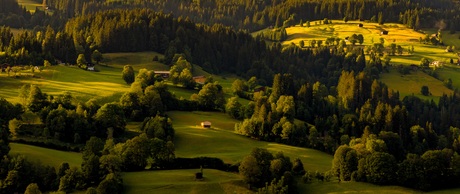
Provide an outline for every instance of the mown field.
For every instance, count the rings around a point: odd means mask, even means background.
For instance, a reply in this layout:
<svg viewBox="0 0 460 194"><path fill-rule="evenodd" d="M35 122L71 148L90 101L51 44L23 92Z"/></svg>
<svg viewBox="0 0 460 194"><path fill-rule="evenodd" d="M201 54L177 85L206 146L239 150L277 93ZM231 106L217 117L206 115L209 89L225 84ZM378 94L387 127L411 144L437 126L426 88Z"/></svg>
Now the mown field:
<svg viewBox="0 0 460 194"><path fill-rule="evenodd" d="M443 85L442 81L438 80L433 77L428 75L420 70L414 71L407 75L400 74L397 70L393 68L389 73L381 73L380 81L384 82L389 88L400 92L400 99L406 96L413 95L423 99L429 100L433 99L437 103L441 95L445 94L451 95L453 92L452 90ZM429 90L432 96L423 96L421 93L421 87L425 85L429 87Z"/></svg>
<svg viewBox="0 0 460 194"><path fill-rule="evenodd" d="M233 126L236 121L222 113L206 112L184 112L174 111L167 114L172 118L176 132L175 144L177 157L187 157L208 156L221 158L226 162L238 162L254 147L262 147L274 152L281 151L293 159L297 157L301 158L307 170L327 171L331 166L332 156L315 150L259 141L244 137L233 133ZM194 173L200 169L188 169L186 170L169 170L134 172L123 173L123 178L125 193L251 193L246 187L238 174L209 169L204 169L204 181L194 181ZM414 190L396 186L379 186L366 183L348 182L339 182L334 179L330 182L316 182L305 184L298 182L299 192L309 194L338 193L393 193L404 194L421 193ZM79 166L81 162L81 153L65 152L21 144L11 143L11 154L23 154L31 159L56 166L63 162L68 162L72 166ZM213 129L203 129L198 126L202 120L212 121ZM451 193L460 192L460 188L433 192L430 193ZM131 123L129 128L136 128L136 123Z"/></svg>
<svg viewBox="0 0 460 194"><path fill-rule="evenodd" d="M281 151L292 159L300 158L308 170L324 172L331 168L332 156L316 150L296 147L271 142L257 141L247 137L239 135L234 133L234 124L240 121L231 119L223 113L211 112L186 112L174 111L168 113L173 122L176 133L175 139L176 155L179 157L190 157L207 156L220 158L228 163L234 163L242 160L243 157L249 154L254 147L265 148L274 153ZM213 124L211 129L204 129L199 125L203 121L209 121Z"/></svg>
<svg viewBox="0 0 460 194"><path fill-rule="evenodd" d="M447 31L443 32L443 40L446 46L437 46L420 43L419 38L424 38L428 34L436 33L438 31L431 29L427 29L420 31L416 31L400 24L390 23L382 25L357 21L350 21L346 23L341 20L332 20L332 24L319 24L319 21L310 22L311 27L301 27L297 25L293 27L286 28L288 39L282 42L283 45L295 44L299 45L300 41L305 41L305 47L309 47L312 40L323 40L323 46L326 38L333 37L344 39L354 34L362 34L364 38L363 46L367 46L380 42L380 38L384 38L385 46L388 47L393 43L401 45L404 50L403 55L390 56L391 60L390 62L393 66L402 65L410 65L412 64L419 65L421 59L426 58L432 61L439 61L447 65L437 70L440 79L436 79L421 71L413 72L408 75L401 75L395 68L391 69L389 73L382 73L380 80L389 86L389 88L400 92L401 99L406 96L410 95L414 95L424 99L437 101L442 94L451 94L453 91L444 86L442 80L452 78L454 88L460 88L460 74L457 73L455 65L449 65L450 59L457 61L457 57L456 53L444 51L447 45L455 46L455 48L460 48L460 44L459 33L451 34ZM423 85L428 86L432 95L428 96L421 95L420 90ZM410 55L407 51L410 46L414 46L414 53ZM382 29L389 31L389 35L380 35ZM363 27L358 27L359 22L363 24Z"/></svg>
<svg viewBox="0 0 460 194"><path fill-rule="evenodd" d="M17 154L25 155L28 158L33 161L39 162L43 164L48 164L53 166L57 169L61 163L66 162L71 166L80 167L82 161L82 157L80 153L62 151L51 149L34 146L16 143L10 143L11 150L10 153L14 155Z"/></svg>
<svg viewBox="0 0 460 194"><path fill-rule="evenodd" d="M31 11L29 12L34 13L37 8L43 11L44 9L42 4L41 1L37 0L17 0L18 4L26 8L26 10Z"/></svg>
<svg viewBox="0 0 460 194"><path fill-rule="evenodd" d="M288 35L287 40L283 42L283 45L288 45L292 43L299 45L300 40L304 41L306 46L309 46L311 40L325 40L330 37L337 37L343 39L349 37L353 34L362 34L364 37L364 46L371 45L374 43L379 43L381 38L383 38L385 46L388 47L392 43L403 46L404 51L403 55L391 56L391 63L397 65L401 64L406 65L414 64L418 65L423 57L433 60L437 60L443 62L449 62L451 58L456 60L458 56L454 53L445 52L446 45L453 45L460 49L460 40L458 40L458 34L450 34L446 31L443 32L443 39L446 44L445 46L437 46L420 43L419 38L424 38L426 33L430 35L436 31L429 29L422 31L416 31L401 24L389 23L382 25L378 25L378 23L368 23L357 21L350 21L346 23L340 20L332 20L332 24L319 24L315 25L315 21L311 23L311 27L302 27L298 26L286 28ZM409 46L414 46L414 54L407 54L407 50ZM380 33L382 29L389 31L388 35L381 35ZM358 27L359 22L363 24L363 27Z"/></svg>

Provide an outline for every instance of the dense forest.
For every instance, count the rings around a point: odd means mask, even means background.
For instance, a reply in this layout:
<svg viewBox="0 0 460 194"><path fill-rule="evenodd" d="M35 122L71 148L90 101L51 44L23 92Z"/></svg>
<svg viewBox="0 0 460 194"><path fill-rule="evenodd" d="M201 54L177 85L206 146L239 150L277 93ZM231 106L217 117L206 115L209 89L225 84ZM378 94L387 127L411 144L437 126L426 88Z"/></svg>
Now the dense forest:
<svg viewBox="0 0 460 194"><path fill-rule="evenodd" d="M270 26L282 26L283 22L291 18L293 23L298 24L300 20L307 21L318 20L323 18L340 19L346 17L351 20L357 19L374 21L375 22L400 22L416 29L424 27L434 27L436 23L441 20L445 19L449 29L459 30L460 26L454 25L458 23L460 16L457 11L459 6L458 2L449 0L436 1L422 0L413 1L393 0L378 1L352 0L300 1L296 0L280 1L255 1L251 0L243 1L192 0L186 1L169 0L165 1L154 0L142 1L103 1L85 0L77 1L73 0L69 1L63 0L47 0L46 5L61 11L65 15L70 18L76 16L90 14L102 10L131 7L132 8L148 8L166 13L171 13L178 17L188 17L194 22L210 24L219 23L239 29L257 30Z"/></svg>
<svg viewBox="0 0 460 194"><path fill-rule="evenodd" d="M9 26L0 28L0 64L6 63L16 65L7 71L16 71L15 67L53 65L61 62L70 64L97 61L99 53L118 52L155 51L164 54L160 61L171 66L173 84L198 91L188 99L177 99L168 89L163 79L144 68L135 77L131 66L124 67L123 78L132 88L116 102L99 104L93 101L74 103L69 92L59 96L46 95L36 86L25 85L20 90L21 104L14 105L0 98L1 158L0 187L4 193L19 192L38 186L45 191L58 190L66 192L85 189L113 193L122 191L121 171L140 171L149 166L154 169L189 168L205 163L218 169L236 170L220 160L211 158L179 159L174 156L174 130L166 111L177 110L222 111L242 121L235 126L235 132L256 139L318 149L335 155L329 175L344 181L360 181L386 185L399 185L425 190L455 187L460 179L460 99L458 91L442 96L438 102L422 100L414 96L399 97L399 92L392 90L376 79L388 69L377 51L364 49L341 40L324 46L301 48L293 44L283 47L277 42L270 45L260 37L253 37L243 29L255 30L269 26L280 27L318 19L331 18L340 19L344 18L368 20L375 22L401 22L413 28L431 27L444 18L447 28L457 30L460 26L455 26L460 17L454 10L459 6L456 1L418 1L411 3L404 1L235 1L218 2L210 1L132 1L127 5L121 2L47 0L44 4L54 10L56 20L39 20L34 17L51 18L46 12L29 13L10 0L3 0L0 10L0 23ZM64 163L59 169L30 162L21 156L9 156L8 137L29 135L43 139L84 145L83 149L83 163L80 168L70 168ZM298 161L292 162L282 154L272 154L265 150L255 149L239 165L238 169L248 184L261 188L268 182L286 192L294 192L291 172L295 174L305 173L306 181L310 175L304 172ZM229 73L241 76L231 85L235 96L226 101L221 86L216 82L209 81L202 85L187 81L195 64L214 74ZM142 134L130 139L124 136L127 120L142 122ZM14 37L10 27L29 27ZM252 100L248 105L239 104L237 96ZM267 86L266 91L255 91L256 85ZM35 120L40 120L41 125L27 125ZM422 71L431 72L429 68L421 67ZM21 181L18 177L32 177ZM285 167L277 169L270 165Z"/></svg>

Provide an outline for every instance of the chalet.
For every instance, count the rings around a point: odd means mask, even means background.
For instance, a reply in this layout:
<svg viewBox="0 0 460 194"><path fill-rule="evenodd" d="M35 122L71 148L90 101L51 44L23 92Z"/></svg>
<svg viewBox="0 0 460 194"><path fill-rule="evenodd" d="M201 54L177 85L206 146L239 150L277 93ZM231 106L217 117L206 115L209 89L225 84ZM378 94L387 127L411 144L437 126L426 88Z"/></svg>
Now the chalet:
<svg viewBox="0 0 460 194"><path fill-rule="evenodd" d="M206 77L204 76L195 76L194 78L193 76L193 79L196 83L200 84L204 84L206 80Z"/></svg>
<svg viewBox="0 0 460 194"><path fill-rule="evenodd" d="M201 122L202 129L203 128L211 128L211 122L209 121L205 121Z"/></svg>
<svg viewBox="0 0 460 194"><path fill-rule="evenodd" d="M363 25L364 24L360 23L356 26L361 27L363 27Z"/></svg>
<svg viewBox="0 0 460 194"><path fill-rule="evenodd" d="M95 71L95 64L89 63L87 63L86 68L86 70L91 71Z"/></svg>
<svg viewBox="0 0 460 194"><path fill-rule="evenodd" d="M385 30L382 30L381 33L381 35L388 35L389 31Z"/></svg>
<svg viewBox="0 0 460 194"><path fill-rule="evenodd" d="M169 78L170 74L170 72L168 71L154 71L154 72L155 75L159 75L163 78Z"/></svg>

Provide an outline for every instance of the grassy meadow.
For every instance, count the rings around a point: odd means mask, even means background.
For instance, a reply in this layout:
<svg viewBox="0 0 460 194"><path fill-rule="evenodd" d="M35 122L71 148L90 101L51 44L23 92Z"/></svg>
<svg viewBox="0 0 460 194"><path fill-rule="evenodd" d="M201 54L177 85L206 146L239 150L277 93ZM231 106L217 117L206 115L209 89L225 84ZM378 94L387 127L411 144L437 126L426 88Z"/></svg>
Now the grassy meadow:
<svg viewBox="0 0 460 194"><path fill-rule="evenodd" d="M456 48L460 48L460 44L459 33L451 34L445 30L443 33L443 39L446 46L437 46L420 43L419 38L424 38L428 34L432 34L438 31L431 29L426 29L422 31L416 31L401 24L391 23L380 25L376 23L369 23L357 21L350 21L346 23L341 20L332 20L332 24L319 24L319 21L310 22L311 27L301 27L297 25L293 27L286 28L288 38L281 44L286 45L294 44L298 45L302 39L305 43L305 47L309 47L312 40L325 40L330 37L337 37L343 39L349 37L353 34L362 34L364 38L363 46L371 45L380 41L380 37L384 39L384 43L386 47L393 43L403 46L404 51L402 55L390 56L391 60L390 63L395 66L400 65L409 65L413 64L418 65L423 57L433 61L439 61L446 64L437 70L439 76L439 80L421 71L412 72L408 75L401 75L395 68L391 69L389 73L382 73L380 80L386 84L389 88L400 92L401 100L404 96L413 95L425 99L438 101L439 97L443 94L451 94L453 91L444 86L442 80L452 78L454 88L460 88L460 82L457 67L449 64L451 58L457 62L457 55L453 52L446 52L445 50L447 45L452 45ZM421 95L420 90L423 85L428 86L432 95L428 96ZM407 51L410 46L414 46L414 53L410 55ZM382 29L389 31L389 35L380 35ZM359 22L363 24L363 27L358 27Z"/></svg>
<svg viewBox="0 0 460 194"><path fill-rule="evenodd" d="M82 157L80 153L62 151L51 149L34 146L16 143L10 143L11 150L9 154L19 154L24 155L32 161L41 162L42 164L46 164L54 166L57 169L61 163L66 162L71 166L80 167L82 161Z"/></svg>
<svg viewBox="0 0 460 194"><path fill-rule="evenodd" d="M413 95L418 97L422 99L427 99L429 100L434 99L436 103L441 95L446 94L450 95L454 92L442 84L443 82L433 77L428 75L420 70L414 71L407 75L400 74L397 70L393 68L389 73L381 73L380 81L384 82L389 88L400 92L400 99L406 96ZM421 87L425 85L428 86L431 96L423 96L421 93ZM460 85L460 81L458 84Z"/></svg>
<svg viewBox="0 0 460 194"><path fill-rule="evenodd" d="M332 24L319 24L315 25L315 21L309 23L312 25L309 27L300 27L299 25L292 27L286 28L288 38L283 43L283 45L296 44L297 46L302 39L305 43L305 46L310 46L310 40L325 40L330 37L337 37L343 39L349 37L353 34L362 34L364 37L364 41L363 45L365 46L380 42L380 38L384 38L384 43L387 48L392 43L403 46L404 51L403 55L391 56L391 63L397 65L401 64L406 65L414 64L418 65L423 57L430 59L431 61L436 60L443 62L449 62L451 58L456 60L458 56L454 53L445 52L446 46L437 46L420 43L419 38L424 38L426 33L430 34L434 33L434 30L418 31L407 28L405 25L393 23L388 23L380 26L378 23L368 23L357 21L350 21L346 23L340 20L332 20ZM456 45L456 47L460 46L460 41L458 38L459 34L449 34L446 30L443 33L443 39L446 45ZM414 54L407 54L407 50L409 46L414 46ZM381 35L380 33L382 29L389 31L389 35ZM363 24L363 27L358 27L359 22Z"/></svg>
<svg viewBox="0 0 460 194"><path fill-rule="evenodd" d="M43 5L40 0L17 0L18 4L26 8L26 10L31 11L29 12L34 13L37 8L40 10L44 11Z"/></svg>
<svg viewBox="0 0 460 194"><path fill-rule="evenodd" d="M308 170L325 172L331 168L333 156L316 150L291 146L270 142L259 141L234 133L234 124L240 121L229 118L225 113L211 112L187 112L174 111L168 112L168 116L172 119L174 128L176 133L175 140L176 155L179 157L190 157L207 156L220 158L228 163L234 163L242 160L244 156L248 155L254 147L265 148L274 153L281 151L292 159L300 158ZM203 129L199 124L203 121L209 121L213 124L211 129Z"/></svg>
<svg viewBox="0 0 460 194"><path fill-rule="evenodd" d="M251 192L248 190L238 174L225 172L211 169L203 169L204 179L200 181L196 181L194 175L200 169L188 169L186 170L166 170L156 171L134 172L123 173L123 178L125 193L165 193L163 194L172 193L214 193L218 194L223 193L247 193Z"/></svg>

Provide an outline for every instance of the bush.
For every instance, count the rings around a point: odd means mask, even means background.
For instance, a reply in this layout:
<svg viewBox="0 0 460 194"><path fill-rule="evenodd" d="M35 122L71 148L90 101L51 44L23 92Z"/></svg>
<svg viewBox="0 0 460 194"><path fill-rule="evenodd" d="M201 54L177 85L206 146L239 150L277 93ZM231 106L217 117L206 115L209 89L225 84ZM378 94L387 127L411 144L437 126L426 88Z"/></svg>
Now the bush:
<svg viewBox="0 0 460 194"><path fill-rule="evenodd" d="M421 94L425 96L431 95L430 94L428 86L422 86L421 89Z"/></svg>

